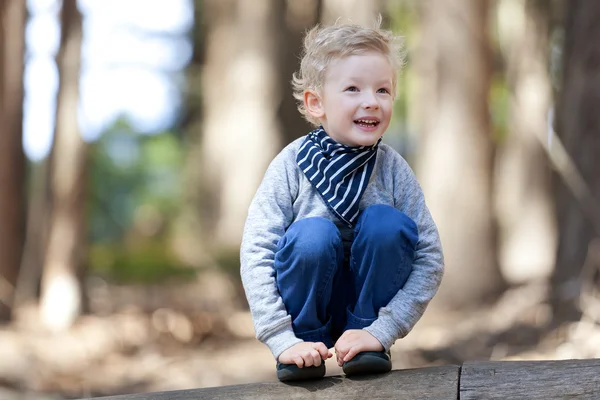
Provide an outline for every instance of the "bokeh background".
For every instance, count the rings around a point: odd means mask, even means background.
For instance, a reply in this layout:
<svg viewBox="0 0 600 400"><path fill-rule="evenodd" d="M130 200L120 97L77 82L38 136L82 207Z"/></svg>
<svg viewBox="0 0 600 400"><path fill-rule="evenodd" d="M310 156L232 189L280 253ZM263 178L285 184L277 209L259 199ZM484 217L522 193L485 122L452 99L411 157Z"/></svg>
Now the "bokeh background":
<svg viewBox="0 0 600 400"><path fill-rule="evenodd" d="M406 59L393 121L384 139L409 161L420 181L441 234L446 258L446 276L438 294L413 332L397 342L392 351L395 368L410 368L474 360L600 358L600 302L598 281L600 249L600 2L586 0L0 0L0 399L60 399L202 387L275 380L274 361L267 348L256 341L239 276L239 245L247 208L270 160L284 145L311 130L297 112L289 82L298 65L303 33L316 23L349 22L372 25L381 13L385 26L405 38ZM341 373L335 364L328 362L328 374Z"/></svg>

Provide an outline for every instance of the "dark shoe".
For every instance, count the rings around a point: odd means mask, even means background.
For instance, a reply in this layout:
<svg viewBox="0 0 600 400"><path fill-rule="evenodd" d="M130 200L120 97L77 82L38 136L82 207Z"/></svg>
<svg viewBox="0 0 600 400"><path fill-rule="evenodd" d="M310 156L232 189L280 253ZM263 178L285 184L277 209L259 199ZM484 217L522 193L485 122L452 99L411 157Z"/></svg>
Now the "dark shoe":
<svg viewBox="0 0 600 400"><path fill-rule="evenodd" d="M389 352L363 352L359 353L349 361L343 364L343 372L348 376L355 375L384 373L389 372L392 368L391 358Z"/></svg>
<svg viewBox="0 0 600 400"><path fill-rule="evenodd" d="M287 364L277 363L277 378L282 382L295 381L316 379L323 378L326 372L325 366L325 362L323 361L320 366L317 367L313 366L300 368L295 364Z"/></svg>

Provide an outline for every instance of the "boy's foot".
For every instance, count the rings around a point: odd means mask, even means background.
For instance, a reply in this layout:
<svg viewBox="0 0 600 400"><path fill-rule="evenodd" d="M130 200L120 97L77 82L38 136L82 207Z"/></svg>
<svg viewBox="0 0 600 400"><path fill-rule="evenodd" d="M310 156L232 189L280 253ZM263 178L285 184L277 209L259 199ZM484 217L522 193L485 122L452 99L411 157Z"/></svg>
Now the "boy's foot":
<svg viewBox="0 0 600 400"><path fill-rule="evenodd" d="M389 372L392 368L391 358L389 352L378 352L368 351L359 353L349 361L343 364L343 372L348 376L366 374L373 374Z"/></svg>
<svg viewBox="0 0 600 400"><path fill-rule="evenodd" d="M277 363L277 378L282 382L295 381L315 379L324 378L326 371L325 366L325 362L323 361L320 366L313 366L300 368L295 364L287 364Z"/></svg>

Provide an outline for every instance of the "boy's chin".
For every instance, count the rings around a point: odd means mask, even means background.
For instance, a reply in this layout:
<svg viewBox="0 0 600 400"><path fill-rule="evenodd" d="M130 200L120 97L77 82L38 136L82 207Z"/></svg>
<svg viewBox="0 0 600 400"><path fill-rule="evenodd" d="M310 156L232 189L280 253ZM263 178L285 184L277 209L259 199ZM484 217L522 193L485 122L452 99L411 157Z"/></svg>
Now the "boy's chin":
<svg viewBox="0 0 600 400"><path fill-rule="evenodd" d="M339 143L352 147L369 146L376 144L378 140L382 137L381 133L374 132L370 133L359 131L353 131L347 134L342 137L338 137L336 134L331 135L330 133L330 137Z"/></svg>
<svg viewBox="0 0 600 400"><path fill-rule="evenodd" d="M383 135L370 135L367 137L360 137L363 135L356 137L352 138L353 144L353 146L371 146L377 143L377 142L381 137Z"/></svg>

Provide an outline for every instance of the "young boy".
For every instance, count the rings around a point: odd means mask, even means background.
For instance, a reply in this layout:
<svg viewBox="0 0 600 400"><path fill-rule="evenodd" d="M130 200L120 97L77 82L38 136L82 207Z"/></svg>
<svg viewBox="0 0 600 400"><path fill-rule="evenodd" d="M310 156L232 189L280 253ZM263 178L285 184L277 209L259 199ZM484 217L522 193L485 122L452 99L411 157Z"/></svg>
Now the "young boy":
<svg viewBox="0 0 600 400"><path fill-rule="evenodd" d="M249 208L241 249L241 275L254 322L257 338L269 347L277 361L277 376L282 381L324 377L325 360L333 356L328 349L334 347L337 360L346 375L386 372L391 369L389 349L397 339L405 336L420 318L437 290L443 274L443 257L437 229L426 206L422 191L410 168L400 155L380 141L390 121L402 57L391 33L376 27L371 29L353 25L315 27L307 33L301 66L293 81L300 112L318 128L291 143L272 161Z"/></svg>

